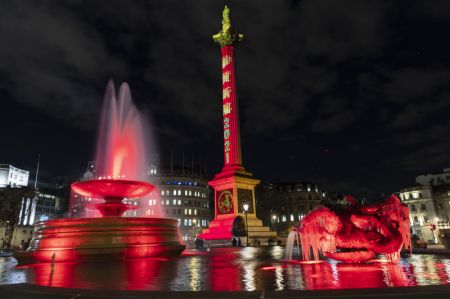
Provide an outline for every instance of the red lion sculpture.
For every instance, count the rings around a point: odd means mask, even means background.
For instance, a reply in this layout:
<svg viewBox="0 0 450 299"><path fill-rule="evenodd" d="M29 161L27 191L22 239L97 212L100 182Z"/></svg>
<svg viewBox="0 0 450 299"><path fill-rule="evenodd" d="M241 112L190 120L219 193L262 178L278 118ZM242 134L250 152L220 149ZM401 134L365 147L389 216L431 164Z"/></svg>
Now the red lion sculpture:
<svg viewBox="0 0 450 299"><path fill-rule="evenodd" d="M384 254L390 262L398 261L402 247L411 248L409 210L407 205L401 203L398 197L392 195L383 203L371 205L358 205L357 201L351 196L346 197L346 204L327 207L321 206L312 211L303 218L299 227L294 227L295 232L299 233L302 246L303 260L311 260L311 249L314 259L318 260L320 251L325 257L344 262L363 262L374 258L375 254Z"/></svg>

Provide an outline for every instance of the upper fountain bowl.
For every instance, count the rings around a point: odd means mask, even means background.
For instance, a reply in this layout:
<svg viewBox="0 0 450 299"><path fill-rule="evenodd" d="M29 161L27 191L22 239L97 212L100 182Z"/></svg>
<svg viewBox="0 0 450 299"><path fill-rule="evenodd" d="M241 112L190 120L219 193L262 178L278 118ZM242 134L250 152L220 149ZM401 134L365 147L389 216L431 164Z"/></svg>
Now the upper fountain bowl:
<svg viewBox="0 0 450 299"><path fill-rule="evenodd" d="M148 194L154 189L153 185L146 182L116 179L98 179L94 180L90 180L86 181L76 182L71 185L73 191L80 195L85 197L98 198L136 198L141 197Z"/></svg>

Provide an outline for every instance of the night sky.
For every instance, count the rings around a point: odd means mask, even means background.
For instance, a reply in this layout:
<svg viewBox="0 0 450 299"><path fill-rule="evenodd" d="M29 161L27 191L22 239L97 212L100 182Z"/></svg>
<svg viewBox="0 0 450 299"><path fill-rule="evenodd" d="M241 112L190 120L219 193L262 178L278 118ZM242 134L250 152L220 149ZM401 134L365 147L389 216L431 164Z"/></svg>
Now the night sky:
<svg viewBox="0 0 450 299"><path fill-rule="evenodd" d="M187 160L202 158L210 177L222 168L221 58L219 45L213 42L211 36L220 30L223 5L230 5L232 25L246 37L237 47L237 84L240 110L244 165L259 179L306 180L316 182L327 190L355 193L375 197L413 185L416 175L437 172L450 166L450 1L324 1L320 0L300 1L62 1L1 1L0 6L0 120L1 127L0 162L34 171L37 155L41 154L41 171L44 181L56 176L79 177L93 157L102 97L109 77L118 85L122 81L129 82L135 102L150 121L161 158L170 159L171 150L179 163L183 150Z"/></svg>

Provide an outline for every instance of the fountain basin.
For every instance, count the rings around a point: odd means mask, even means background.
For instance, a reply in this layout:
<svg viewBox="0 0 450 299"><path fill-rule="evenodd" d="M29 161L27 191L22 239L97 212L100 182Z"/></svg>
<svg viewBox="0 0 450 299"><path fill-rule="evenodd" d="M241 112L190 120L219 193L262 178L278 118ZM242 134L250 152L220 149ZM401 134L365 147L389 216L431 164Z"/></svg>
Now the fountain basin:
<svg viewBox="0 0 450 299"><path fill-rule="evenodd" d="M136 198L141 197L151 192L154 188L154 186L146 182L116 179L95 179L97 180L92 180L76 182L72 184L72 190L81 195L85 197L104 198Z"/></svg>
<svg viewBox="0 0 450 299"><path fill-rule="evenodd" d="M71 184L72 190L78 194L85 197L100 198L104 198L104 203L89 206L96 209L105 217L118 217L128 210L135 209L137 208L133 205L125 204L121 201L125 198L136 198L144 196L151 192L154 188L154 186L146 182L114 179L109 179L103 180L98 179L94 180L82 181Z"/></svg>
<svg viewBox="0 0 450 299"><path fill-rule="evenodd" d="M185 249L185 245L181 244L178 232L178 221L174 219L157 218L119 217L110 217L106 218L74 218L44 221L36 223L29 249L13 253L19 264L27 264L53 262L74 262L97 261L126 260L153 257L175 256L180 254Z"/></svg>

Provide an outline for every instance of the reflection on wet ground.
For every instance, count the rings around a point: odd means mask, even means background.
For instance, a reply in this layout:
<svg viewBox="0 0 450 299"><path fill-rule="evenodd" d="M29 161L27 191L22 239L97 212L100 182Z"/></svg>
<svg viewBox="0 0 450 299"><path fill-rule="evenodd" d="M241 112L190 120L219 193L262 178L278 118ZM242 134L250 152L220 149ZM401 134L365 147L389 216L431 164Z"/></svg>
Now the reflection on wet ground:
<svg viewBox="0 0 450 299"><path fill-rule="evenodd" d="M397 264L389 264L382 260L374 260L367 264L343 264L328 260L317 263L304 263L297 261L284 261L284 248L276 246L265 248L216 248L207 253L186 252L182 257L167 259L153 259L108 263L65 263L57 264L52 268L50 264L43 264L25 267L17 267L14 258L0 258L0 284L8 284L28 282L34 284L61 287L99 289L196 291L203 290L223 291L254 290L274 290L371 288L405 286L447 284L450 280L450 258L440 256L419 254L403 259Z"/></svg>

